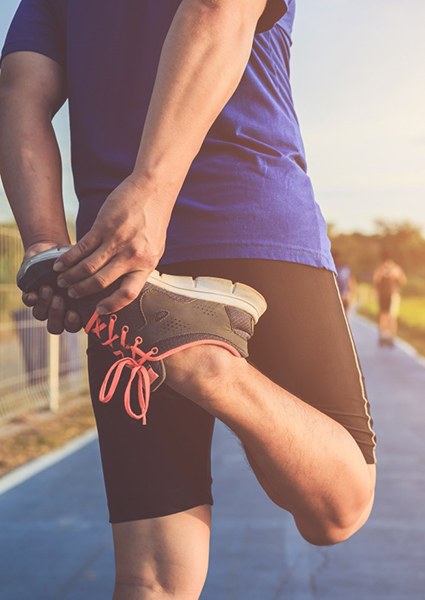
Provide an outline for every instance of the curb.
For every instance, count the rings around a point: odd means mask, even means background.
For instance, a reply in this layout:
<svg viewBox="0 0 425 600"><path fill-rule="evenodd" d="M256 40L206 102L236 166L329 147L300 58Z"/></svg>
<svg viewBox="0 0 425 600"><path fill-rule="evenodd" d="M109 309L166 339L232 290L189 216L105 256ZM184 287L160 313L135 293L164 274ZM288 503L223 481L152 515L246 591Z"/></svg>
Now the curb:
<svg viewBox="0 0 425 600"><path fill-rule="evenodd" d="M421 367L425 368L425 359L414 347L404 340L397 337L394 341L395 346L402 351L415 360ZM355 319L359 320L362 324L370 329L376 330L378 326L365 317L353 311L352 315Z"/></svg>
<svg viewBox="0 0 425 600"><path fill-rule="evenodd" d="M21 484L42 471L59 462L89 444L97 438L97 430L93 428L69 442L63 447L47 453L17 468L0 478L0 496L17 486Z"/></svg>

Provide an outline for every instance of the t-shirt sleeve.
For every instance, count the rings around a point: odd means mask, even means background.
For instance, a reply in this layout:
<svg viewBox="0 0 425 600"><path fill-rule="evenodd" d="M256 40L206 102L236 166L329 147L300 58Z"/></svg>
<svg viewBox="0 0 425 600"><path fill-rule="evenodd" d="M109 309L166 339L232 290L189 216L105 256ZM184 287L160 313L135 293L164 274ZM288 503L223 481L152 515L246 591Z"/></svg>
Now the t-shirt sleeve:
<svg viewBox="0 0 425 600"><path fill-rule="evenodd" d="M58 7L60 3L52 0L21 0L17 10L9 28L1 55L1 60L8 54L18 51L31 51L39 53L51 58L64 67L66 63L66 40L64 30L64 24Z"/></svg>
<svg viewBox="0 0 425 600"><path fill-rule="evenodd" d="M257 24L256 33L262 33L272 28L276 22L284 16L288 9L288 0L267 0L266 6Z"/></svg>

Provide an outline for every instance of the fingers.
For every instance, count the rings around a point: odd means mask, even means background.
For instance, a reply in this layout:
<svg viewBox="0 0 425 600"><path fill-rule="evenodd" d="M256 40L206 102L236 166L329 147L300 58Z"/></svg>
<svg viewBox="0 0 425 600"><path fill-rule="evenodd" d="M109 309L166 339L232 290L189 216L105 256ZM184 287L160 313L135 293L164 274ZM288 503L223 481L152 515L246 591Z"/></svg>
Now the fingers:
<svg viewBox="0 0 425 600"><path fill-rule="evenodd" d="M59 334L66 330L74 334L81 329L82 325L79 315L74 311L66 311L65 300L61 297L54 294L52 288L44 286L40 289L38 294L34 292L23 294L22 298L25 305L33 308L32 315L38 320L43 321L47 321L47 330L53 334Z"/></svg>
<svg viewBox="0 0 425 600"><path fill-rule="evenodd" d="M47 330L52 334L59 334L64 331L65 305L64 299L57 295L53 295L52 299L48 313L47 324Z"/></svg>
<svg viewBox="0 0 425 600"><path fill-rule="evenodd" d="M36 302L33 305L33 309L32 313L34 317L38 320L44 321L48 319L48 314L52 300L53 296L53 291L51 287L47 286L43 286L39 291Z"/></svg>
<svg viewBox="0 0 425 600"><path fill-rule="evenodd" d="M30 292L28 293L23 293L22 296L22 300L24 304L28 307L33 307L37 302L38 298L38 294L34 292Z"/></svg>
<svg viewBox="0 0 425 600"><path fill-rule="evenodd" d="M101 240L95 232L90 231L76 244L73 246L56 261L53 267L54 271L59 272L67 270L81 262L85 258L92 254L97 249L101 243Z"/></svg>
<svg viewBox="0 0 425 600"><path fill-rule="evenodd" d="M82 328L82 324L81 320L79 316L76 312L72 311L67 311L65 315L64 326L65 330L71 333L76 333Z"/></svg>
<svg viewBox="0 0 425 600"><path fill-rule="evenodd" d="M72 298L78 298L97 293L103 290L120 278L126 271L126 265L119 259L114 259L98 271L89 277L78 282L72 285L68 288L68 295Z"/></svg>
<svg viewBox="0 0 425 600"><path fill-rule="evenodd" d="M99 314L107 314L118 311L126 306L136 299L147 279L149 272L147 271L135 271L124 276L119 289L114 292L108 297L101 300L96 309Z"/></svg>
<svg viewBox="0 0 425 600"><path fill-rule="evenodd" d="M63 332L64 328L65 304L63 298L53 294L53 289L47 286L43 286L40 290L38 301L34 304L32 313L35 319L42 321L47 321L47 330L53 334L59 334Z"/></svg>
<svg viewBox="0 0 425 600"><path fill-rule="evenodd" d="M91 255L88 258L59 276L57 282L59 287L64 288L68 287L68 295L73 298L83 297L100 291L112 283L122 275L125 270L122 264L119 267L119 260L114 260L108 263L108 256L103 248L100 248Z"/></svg>

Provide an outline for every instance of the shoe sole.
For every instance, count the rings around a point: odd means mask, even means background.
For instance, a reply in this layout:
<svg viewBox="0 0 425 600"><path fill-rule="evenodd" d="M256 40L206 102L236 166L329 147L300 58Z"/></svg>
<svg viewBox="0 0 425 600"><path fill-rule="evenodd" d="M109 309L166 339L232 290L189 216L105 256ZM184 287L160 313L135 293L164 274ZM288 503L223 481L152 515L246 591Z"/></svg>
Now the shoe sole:
<svg viewBox="0 0 425 600"><path fill-rule="evenodd" d="M238 308L250 314L256 324L267 307L267 303L263 296L248 285L222 278L179 276L160 273L155 270L147 278L148 282L164 290L192 298L224 304ZM38 263L45 262L49 264L49 270L55 260L70 249L65 247L63 248L55 248L42 252L27 260L21 267L17 276L18 286L22 288L22 282L29 269ZM36 281L26 282L27 289L36 287Z"/></svg>
<svg viewBox="0 0 425 600"><path fill-rule="evenodd" d="M199 277L193 278L189 276L180 276L165 274L161 274L157 271L153 271L146 280L150 283L165 290L184 296L212 302L220 303L238 308L250 314L256 324L268 306L263 296L258 292L249 286L241 283L222 278L208 277Z"/></svg>
<svg viewBox="0 0 425 600"><path fill-rule="evenodd" d="M19 270L16 278L18 286L25 275L30 268L38 263L43 262L52 261L52 264L63 254L69 250L69 247L64 247L60 248L53 248L42 252L24 261Z"/></svg>

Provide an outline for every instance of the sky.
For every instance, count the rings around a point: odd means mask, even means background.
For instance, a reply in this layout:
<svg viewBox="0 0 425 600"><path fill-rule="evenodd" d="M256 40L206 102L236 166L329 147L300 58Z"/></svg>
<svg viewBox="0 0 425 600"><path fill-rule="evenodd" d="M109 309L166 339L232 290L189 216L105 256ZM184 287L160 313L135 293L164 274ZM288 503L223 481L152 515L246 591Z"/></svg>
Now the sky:
<svg viewBox="0 0 425 600"><path fill-rule="evenodd" d="M294 99L305 144L309 169L318 202L327 221L341 232L360 231L372 233L376 219L385 219L392 222L409 221L425 230L425 78L423 74L425 59L425 37L422 32L425 19L425 2L421 0L372 0L360 3L356 0L298 0L293 40L291 73ZM69 159L69 139L66 106L57 116L54 122L63 158L65 200L67 213L71 218L75 215L77 204L73 191ZM19 0L0 0L0 39L2 43ZM3 192L0 188L0 221L11 219Z"/></svg>

